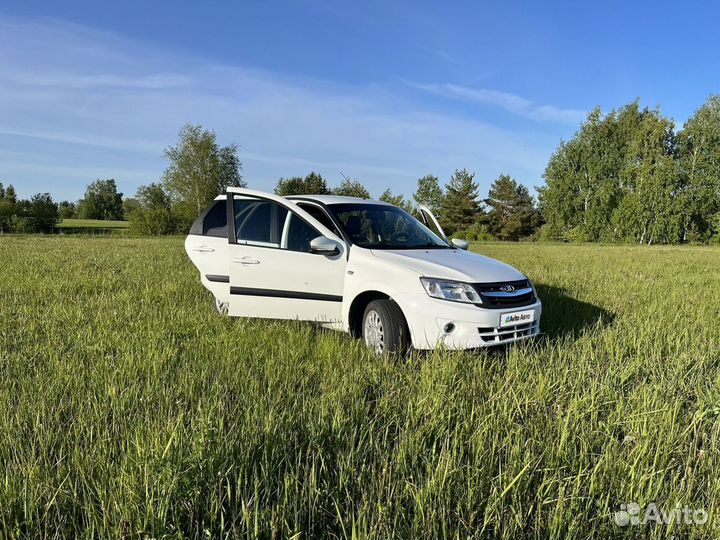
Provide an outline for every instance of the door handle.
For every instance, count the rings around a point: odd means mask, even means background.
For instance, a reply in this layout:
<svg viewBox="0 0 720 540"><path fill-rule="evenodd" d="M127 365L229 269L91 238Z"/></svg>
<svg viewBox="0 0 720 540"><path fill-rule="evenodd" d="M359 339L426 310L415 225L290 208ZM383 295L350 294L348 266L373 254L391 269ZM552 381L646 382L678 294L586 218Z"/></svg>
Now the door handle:
<svg viewBox="0 0 720 540"><path fill-rule="evenodd" d="M236 263L244 265L255 265L260 264L260 261L251 257L247 256L246 257L240 258L233 258L233 262Z"/></svg>
<svg viewBox="0 0 720 540"><path fill-rule="evenodd" d="M193 251L204 253L210 253L216 251L212 248L204 246L202 246L198 247L192 248Z"/></svg>

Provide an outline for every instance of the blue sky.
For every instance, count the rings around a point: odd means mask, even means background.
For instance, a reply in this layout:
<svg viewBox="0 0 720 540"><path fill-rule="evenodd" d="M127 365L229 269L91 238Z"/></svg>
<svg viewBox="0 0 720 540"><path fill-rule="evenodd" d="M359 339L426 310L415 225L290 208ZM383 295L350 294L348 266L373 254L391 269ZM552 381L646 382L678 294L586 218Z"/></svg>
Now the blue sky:
<svg viewBox="0 0 720 540"><path fill-rule="evenodd" d="M164 169L163 149L176 141L178 129L187 121L214 129L220 142L240 144L245 178L254 189L272 189L278 178L319 171L334 185L345 175L362 180L376 197L387 187L409 196L418 177L432 172L446 182L456 167L474 171L483 193L498 174L507 172L529 187L541 184L542 171L559 140L572 136L586 112L599 104L605 111L639 97L644 105L657 106L680 125L720 86L719 7L699 2L435 2L365 1L139 2L132 0L120 2L0 2L0 181L14 184L21 196L48 191L59 200L80 198L87 183L97 178L116 178L122 192L133 195L138 186L158 180Z"/></svg>

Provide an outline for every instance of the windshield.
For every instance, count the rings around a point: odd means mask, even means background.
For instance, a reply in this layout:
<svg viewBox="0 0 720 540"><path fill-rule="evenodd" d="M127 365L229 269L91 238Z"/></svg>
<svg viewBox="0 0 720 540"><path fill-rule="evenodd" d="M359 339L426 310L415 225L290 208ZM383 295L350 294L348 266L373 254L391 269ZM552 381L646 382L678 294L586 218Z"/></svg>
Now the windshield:
<svg viewBox="0 0 720 540"><path fill-rule="evenodd" d="M375 204L350 204L330 204L329 209L342 225L353 244L370 249L451 249L448 244L407 212L395 206Z"/></svg>

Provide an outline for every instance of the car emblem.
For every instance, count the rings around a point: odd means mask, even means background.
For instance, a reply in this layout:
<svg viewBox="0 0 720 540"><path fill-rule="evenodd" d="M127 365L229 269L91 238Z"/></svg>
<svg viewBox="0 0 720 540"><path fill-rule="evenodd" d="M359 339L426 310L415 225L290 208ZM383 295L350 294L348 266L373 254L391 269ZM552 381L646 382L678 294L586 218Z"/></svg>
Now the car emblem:
<svg viewBox="0 0 720 540"><path fill-rule="evenodd" d="M515 291L515 287L512 285L505 285L500 287L500 290L507 293L510 293Z"/></svg>

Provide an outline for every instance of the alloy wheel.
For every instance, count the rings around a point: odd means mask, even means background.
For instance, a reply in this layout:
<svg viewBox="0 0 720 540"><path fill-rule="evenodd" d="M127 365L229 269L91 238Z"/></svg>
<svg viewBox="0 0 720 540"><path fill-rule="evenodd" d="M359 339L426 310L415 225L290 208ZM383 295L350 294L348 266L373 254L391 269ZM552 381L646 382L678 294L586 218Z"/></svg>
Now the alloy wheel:
<svg viewBox="0 0 720 540"><path fill-rule="evenodd" d="M366 314L364 326L364 337L367 347L380 357L384 352L385 347L384 338L384 329L380 315L376 311L372 310Z"/></svg>

